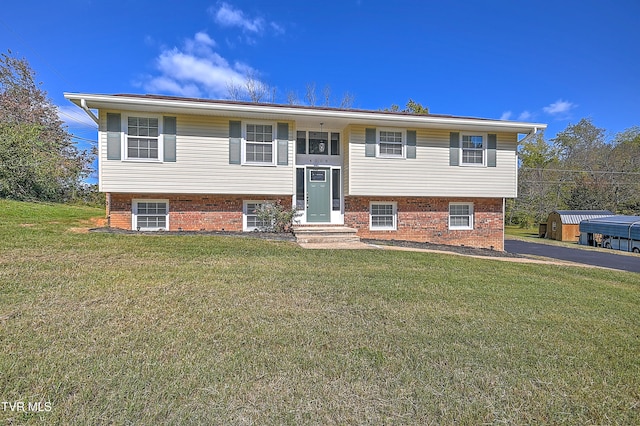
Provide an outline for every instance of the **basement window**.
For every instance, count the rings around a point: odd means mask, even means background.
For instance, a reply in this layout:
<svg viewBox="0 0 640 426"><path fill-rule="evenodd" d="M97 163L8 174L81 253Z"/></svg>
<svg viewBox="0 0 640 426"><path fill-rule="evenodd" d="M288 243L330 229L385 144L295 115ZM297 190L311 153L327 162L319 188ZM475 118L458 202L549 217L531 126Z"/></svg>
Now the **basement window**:
<svg viewBox="0 0 640 426"><path fill-rule="evenodd" d="M449 230L473 230L473 203L450 203L449 208Z"/></svg>
<svg viewBox="0 0 640 426"><path fill-rule="evenodd" d="M143 231L160 231L169 229L168 200L134 200L132 204L132 226L134 230Z"/></svg>
<svg viewBox="0 0 640 426"><path fill-rule="evenodd" d="M370 230L397 230L397 206L395 202L388 203L378 202L371 202L370 207Z"/></svg>

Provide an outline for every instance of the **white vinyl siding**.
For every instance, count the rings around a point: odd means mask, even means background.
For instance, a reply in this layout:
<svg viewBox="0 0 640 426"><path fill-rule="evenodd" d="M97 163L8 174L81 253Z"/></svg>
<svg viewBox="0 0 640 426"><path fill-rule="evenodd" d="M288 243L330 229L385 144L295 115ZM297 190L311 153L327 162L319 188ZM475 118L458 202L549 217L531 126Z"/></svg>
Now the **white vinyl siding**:
<svg viewBox="0 0 640 426"><path fill-rule="evenodd" d="M205 116L177 115L177 128L176 145L178 161L169 163L156 161L107 161L106 131L101 131L99 135L100 141L99 181L101 192L155 193L201 193L269 195L293 195L294 167L255 167L229 164L229 118ZM100 111L101 129L106 130L106 111ZM293 164L293 151L291 143L289 149L289 164ZM290 121L289 140L293 126ZM123 112L123 115L137 115Z"/></svg>
<svg viewBox="0 0 640 426"><path fill-rule="evenodd" d="M449 166L450 144L450 129L417 129L416 159L409 161L386 161L381 165L380 159L365 156L365 126L354 126L348 128L347 133L350 141L345 170L345 185L348 190L347 195L380 196L486 197L508 198L517 196L517 160L516 155L517 133L497 133L497 167L453 167Z"/></svg>

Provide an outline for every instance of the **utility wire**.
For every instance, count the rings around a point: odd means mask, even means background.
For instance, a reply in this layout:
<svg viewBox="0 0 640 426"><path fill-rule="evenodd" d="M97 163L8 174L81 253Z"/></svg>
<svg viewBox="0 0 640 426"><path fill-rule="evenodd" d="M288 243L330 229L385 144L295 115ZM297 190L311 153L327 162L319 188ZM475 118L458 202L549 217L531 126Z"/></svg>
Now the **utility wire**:
<svg viewBox="0 0 640 426"><path fill-rule="evenodd" d="M97 144L99 142L96 140L90 139L74 135L75 134L70 134L73 139L76 139L80 140Z"/></svg>
<svg viewBox="0 0 640 426"><path fill-rule="evenodd" d="M64 82L72 86L74 85L59 72L47 61L39 54L38 50L29 43L17 32L10 27L5 21L0 18L0 23L21 42L28 47L28 49L32 51L32 53L42 61L45 66ZM57 109L59 114L63 115L80 124L85 127L95 128L95 126L83 121L78 118L71 115L63 111L58 107Z"/></svg>
<svg viewBox="0 0 640 426"><path fill-rule="evenodd" d="M611 171L584 170L566 169L554 169L532 168L527 168L521 167L520 170L523 171L550 171L557 172L580 173L605 174L612 174L633 175L640 175L640 172Z"/></svg>
<svg viewBox="0 0 640 426"><path fill-rule="evenodd" d="M42 57L34 47L27 42L14 30L3 20L0 17L0 23L20 41L30 49L45 65L48 68L55 74L63 81L71 86L73 84L68 80L52 66Z"/></svg>

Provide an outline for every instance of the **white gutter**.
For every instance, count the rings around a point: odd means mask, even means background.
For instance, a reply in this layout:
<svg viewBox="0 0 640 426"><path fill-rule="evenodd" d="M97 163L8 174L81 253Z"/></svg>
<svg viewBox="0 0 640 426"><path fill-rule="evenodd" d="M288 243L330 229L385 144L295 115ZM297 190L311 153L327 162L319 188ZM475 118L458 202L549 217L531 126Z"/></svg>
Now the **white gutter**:
<svg viewBox="0 0 640 426"><path fill-rule="evenodd" d="M518 145L519 145L525 142L533 136L537 134L540 129L539 130L537 126L535 127L534 127L532 131L525 136L524 138L519 141L518 140Z"/></svg>
<svg viewBox="0 0 640 426"><path fill-rule="evenodd" d="M81 104L80 105L81 107L98 126L99 124L99 120L97 116L88 108L86 101L87 100L83 98L80 100Z"/></svg>
<svg viewBox="0 0 640 426"><path fill-rule="evenodd" d="M386 122L390 125L413 125L420 126L429 125L452 129L473 127L479 129L488 129L497 128L513 130L523 134L528 130L534 134L540 129L546 128L546 124L504 121L469 117L427 115L397 115L377 111L343 110L297 107L292 107L281 105L274 106L265 104L253 105L245 103L241 104L218 102L205 102L186 99L161 99L108 95L65 93L64 97L75 103L81 102L80 107L88 101L95 108L108 108L125 109L129 107L140 107L153 109L194 110L202 112L213 112L231 114L253 114L279 116L286 118L297 117L301 119L329 119L344 120L357 123L367 123L373 120Z"/></svg>

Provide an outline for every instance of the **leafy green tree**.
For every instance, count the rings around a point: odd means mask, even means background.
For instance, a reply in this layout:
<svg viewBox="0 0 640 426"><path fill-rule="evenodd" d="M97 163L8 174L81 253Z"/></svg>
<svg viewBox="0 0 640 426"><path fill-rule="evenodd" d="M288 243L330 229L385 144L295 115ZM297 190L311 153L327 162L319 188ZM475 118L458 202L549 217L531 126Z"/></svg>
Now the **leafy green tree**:
<svg viewBox="0 0 640 426"><path fill-rule="evenodd" d="M400 107L396 104L392 104L390 108L387 108L383 111L398 112L409 113L419 115L429 115L429 108L422 105L416 102L411 99L409 99L404 109L400 110Z"/></svg>
<svg viewBox="0 0 640 426"><path fill-rule="evenodd" d="M617 210L623 214L640 214L640 127L636 126L619 133L614 138L612 142L611 163L616 177L614 193Z"/></svg>
<svg viewBox="0 0 640 426"><path fill-rule="evenodd" d="M35 74L26 60L13 57L10 52L0 55L0 197L22 200L69 201L86 186L83 181L90 173L93 153L78 150L57 114L57 110L45 92L35 80Z"/></svg>
<svg viewBox="0 0 640 426"><path fill-rule="evenodd" d="M556 208L561 197L562 191L558 184L558 174L557 170L559 161L558 151L545 140L544 133L540 132L524 140L519 147L519 154L520 164L518 184L518 198L509 205L508 217L510 223L519 224L524 227L545 221L550 211Z"/></svg>
<svg viewBox="0 0 640 426"><path fill-rule="evenodd" d="M615 211L617 207L615 196L616 175L615 166L611 160L612 145L606 141L605 130L597 127L588 119L582 119L576 124L567 126L565 130L557 134L553 141L560 153L562 169L567 171L562 176L563 184L567 189L566 206L571 209L610 209Z"/></svg>

